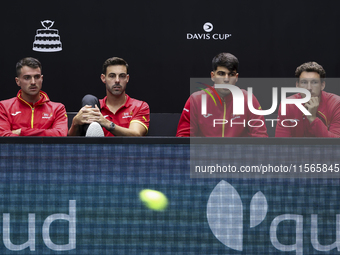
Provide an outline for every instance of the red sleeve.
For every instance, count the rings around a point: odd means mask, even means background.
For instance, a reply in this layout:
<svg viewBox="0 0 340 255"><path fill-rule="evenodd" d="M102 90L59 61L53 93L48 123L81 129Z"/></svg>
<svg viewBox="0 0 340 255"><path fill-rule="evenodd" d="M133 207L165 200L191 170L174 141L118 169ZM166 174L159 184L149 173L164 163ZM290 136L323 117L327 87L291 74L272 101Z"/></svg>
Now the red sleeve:
<svg viewBox="0 0 340 255"><path fill-rule="evenodd" d="M333 116L328 128L327 127L319 118L316 118L310 125L310 132L314 134L317 137L331 137L336 138L340 137L340 105L337 105L334 111Z"/></svg>
<svg viewBox="0 0 340 255"><path fill-rule="evenodd" d="M328 128L327 127L319 118L317 118L310 124L308 132L313 133L315 137L327 137L332 138L330 137L336 138L340 137L340 105L337 105L332 114L332 118ZM291 133L292 128L283 127L281 123L282 118L281 115L281 105L279 108L279 113L278 117L279 121L277 123L275 137L293 137ZM288 113L288 108L287 111Z"/></svg>
<svg viewBox="0 0 340 255"><path fill-rule="evenodd" d="M283 119L281 115L281 105L280 103L278 114L278 119L276 127L275 136L276 137L292 137L292 136L291 132L292 128L289 128L282 126L281 122ZM287 112L288 114L288 109Z"/></svg>
<svg viewBox="0 0 340 255"><path fill-rule="evenodd" d="M50 129L39 129L22 127L21 130L21 135L19 136L67 136L68 128L68 120L66 112L64 105L60 104L55 110L54 113L56 117L52 126Z"/></svg>
<svg viewBox="0 0 340 255"><path fill-rule="evenodd" d="M260 121L253 121L250 123L251 125L248 124L248 129L249 129L248 133L249 137L268 137L267 130L264 117L263 115L256 115L252 113L249 110L249 120L262 120ZM254 95L252 95L253 105L254 108L257 109L261 109L261 107L258 101Z"/></svg>
<svg viewBox="0 0 340 255"><path fill-rule="evenodd" d="M311 123L310 128L312 133L315 134L316 137L331 137L336 138L340 137L339 133L340 131L340 127L338 124L336 128L334 124L333 125L329 130L328 130L325 124L318 118L317 118ZM332 127L332 131L331 129Z"/></svg>
<svg viewBox="0 0 340 255"><path fill-rule="evenodd" d="M148 130L149 126L150 118L150 111L149 106L146 102L142 102L142 104L140 108L136 114L130 122L130 123L135 122L137 122L141 124Z"/></svg>
<svg viewBox="0 0 340 255"><path fill-rule="evenodd" d="M11 125L9 121L7 112L5 109L5 108L1 102L0 104L0 136L19 136L17 135L12 133L12 130Z"/></svg>
<svg viewBox="0 0 340 255"><path fill-rule="evenodd" d="M176 137L190 137L190 98L189 98L186 103L182 112L178 125Z"/></svg>

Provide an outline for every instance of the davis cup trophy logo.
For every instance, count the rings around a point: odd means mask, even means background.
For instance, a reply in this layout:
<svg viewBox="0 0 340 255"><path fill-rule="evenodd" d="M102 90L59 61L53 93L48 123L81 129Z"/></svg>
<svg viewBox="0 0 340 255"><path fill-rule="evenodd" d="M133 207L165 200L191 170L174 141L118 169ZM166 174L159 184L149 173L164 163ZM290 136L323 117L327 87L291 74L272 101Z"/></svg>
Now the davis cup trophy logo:
<svg viewBox="0 0 340 255"><path fill-rule="evenodd" d="M62 44L60 40L59 31L56 29L51 29L54 23L54 21L49 20L45 20L40 22L45 29L37 29L35 39L33 45L33 49L34 51L43 52L57 52L62 50Z"/></svg>

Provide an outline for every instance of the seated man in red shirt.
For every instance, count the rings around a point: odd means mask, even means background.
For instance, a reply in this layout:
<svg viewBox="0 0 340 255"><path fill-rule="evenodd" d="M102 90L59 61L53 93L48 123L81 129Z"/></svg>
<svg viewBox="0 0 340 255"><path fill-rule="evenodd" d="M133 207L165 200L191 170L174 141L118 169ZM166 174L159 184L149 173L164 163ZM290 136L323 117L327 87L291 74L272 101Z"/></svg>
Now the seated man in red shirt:
<svg viewBox="0 0 340 255"><path fill-rule="evenodd" d="M211 87L204 90L193 93L189 98L186 103L179 121L176 137L193 137L197 136L204 137L268 137L264 117L256 115L250 112L247 102L247 98L248 94L245 90L241 90L244 98L244 115L233 114L233 96L230 90L225 88L215 88ZM238 79L238 59L233 55L229 53L220 53L213 58L212 63L211 79L215 84L224 84L235 85ZM206 98L206 102L207 114L201 115L202 94L209 94ZM261 109L261 107L254 95L252 96L254 109ZM216 92L222 101L216 104L214 100L210 95L215 95Z"/></svg>
<svg viewBox="0 0 340 255"><path fill-rule="evenodd" d="M17 76L15 80L20 89L16 97L6 100L0 101L0 136L67 136L68 122L65 108L63 104L59 103L51 102L45 92L41 91L43 79L41 62L34 58L29 57L21 60L16 64L16 68Z"/></svg>
<svg viewBox="0 0 340 255"><path fill-rule="evenodd" d="M126 61L118 57L114 57L106 60L103 65L101 77L102 82L106 85L106 97L100 100L89 94L82 99L83 106L73 119L72 124L67 135L72 136L82 135L91 136L142 136L147 134L149 123L149 119L150 111L147 103L129 97L125 92L127 84L129 80L128 65Z"/></svg>
<svg viewBox="0 0 340 255"><path fill-rule="evenodd" d="M334 94L328 93L324 91L326 73L322 66L315 62L307 62L298 67L295 72L295 76L298 80L296 82L296 87L307 89L311 94L311 99L303 106L312 114L309 116L304 115L295 105L289 104L286 107L286 115L281 115L281 107L280 105L275 137L340 137L340 97ZM300 93L287 97L290 99L300 99L305 97L307 95ZM292 120L291 123L287 122L281 123L283 119L288 119Z"/></svg>

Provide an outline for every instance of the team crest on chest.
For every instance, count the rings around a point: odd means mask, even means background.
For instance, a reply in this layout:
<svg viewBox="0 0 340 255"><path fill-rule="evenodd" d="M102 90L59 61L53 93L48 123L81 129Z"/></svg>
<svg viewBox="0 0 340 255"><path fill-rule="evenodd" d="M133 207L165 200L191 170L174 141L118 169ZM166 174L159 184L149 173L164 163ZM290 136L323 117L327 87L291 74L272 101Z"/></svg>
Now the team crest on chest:
<svg viewBox="0 0 340 255"><path fill-rule="evenodd" d="M42 119L47 119L51 118L53 114L52 113L48 114L49 113L43 113L42 115Z"/></svg>
<svg viewBox="0 0 340 255"><path fill-rule="evenodd" d="M231 114L231 120L237 119L242 117L241 116L236 114Z"/></svg>
<svg viewBox="0 0 340 255"><path fill-rule="evenodd" d="M128 112L123 113L123 117L121 118L132 118L133 112L132 110L129 114Z"/></svg>

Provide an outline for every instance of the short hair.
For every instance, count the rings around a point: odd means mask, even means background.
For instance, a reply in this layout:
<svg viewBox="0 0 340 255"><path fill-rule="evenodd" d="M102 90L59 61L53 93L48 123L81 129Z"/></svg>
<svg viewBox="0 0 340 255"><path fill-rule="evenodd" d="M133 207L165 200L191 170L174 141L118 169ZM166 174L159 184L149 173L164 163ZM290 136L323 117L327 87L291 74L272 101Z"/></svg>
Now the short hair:
<svg viewBox="0 0 340 255"><path fill-rule="evenodd" d="M16 65L16 69L17 77L19 77L20 76L22 67L27 66L34 69L40 68L41 72L42 70L42 66L38 59L36 59L32 57L27 57L18 61Z"/></svg>
<svg viewBox="0 0 340 255"><path fill-rule="evenodd" d="M212 65L213 71L216 71L218 66L226 67L228 70L233 71L238 71L238 67L239 63L238 59L233 55L229 53L220 53L214 57L212 61Z"/></svg>
<svg viewBox="0 0 340 255"><path fill-rule="evenodd" d="M102 69L102 74L106 75L107 67L113 65L122 65L126 66L127 72L128 74L128 66L127 62L123 59L118 57L114 57L107 59L104 63Z"/></svg>
<svg viewBox="0 0 340 255"><path fill-rule="evenodd" d="M300 77L301 73L305 71L306 72L315 72L319 74L321 79L326 77L326 73L323 67L316 62L307 62L297 67L297 68L295 72L295 77L298 78Z"/></svg>

